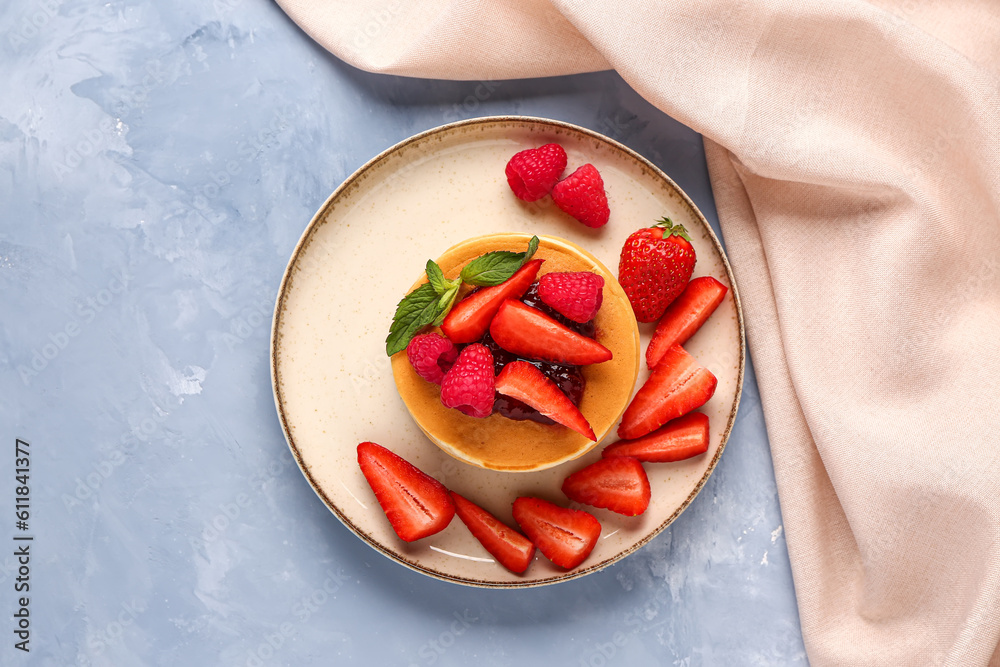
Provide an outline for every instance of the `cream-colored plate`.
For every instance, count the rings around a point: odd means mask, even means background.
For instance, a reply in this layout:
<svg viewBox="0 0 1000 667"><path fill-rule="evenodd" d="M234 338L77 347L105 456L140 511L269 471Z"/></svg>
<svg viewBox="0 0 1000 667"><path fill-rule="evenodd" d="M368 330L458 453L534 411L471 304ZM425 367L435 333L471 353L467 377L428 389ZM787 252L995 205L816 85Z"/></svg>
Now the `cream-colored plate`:
<svg viewBox="0 0 1000 667"><path fill-rule="evenodd" d="M720 244L694 203L664 174L637 153L597 133L562 122L526 117L491 117L459 122L418 134L379 155L346 180L325 203L307 227L287 267L276 304L271 343L272 379L278 413L292 453L315 491L346 526L380 552L420 572L449 581L486 587L523 587L564 581L601 569L642 546L677 517L700 490L717 463L735 419L743 378L745 343L738 294ZM702 410L710 417L711 445L706 455L673 464L645 464L654 493L648 511L631 519L604 510L588 508L603 524L601 540L584 564L569 573L551 564L540 553L524 575L514 575L495 562L457 518L442 532L409 545L396 537L356 463L356 445L364 440L380 443L513 526L511 504L518 495L535 495L568 506L559 486L567 475L600 458L601 446L573 462L535 473L504 473L481 469L453 459L429 441L412 420L396 390L384 342L395 306L427 262L464 238L499 232L526 232L564 237L586 248L613 269L625 238L639 227L651 225L664 215L688 227L698 258L694 276L711 275L731 287L725 301L685 348L719 378L718 389ZM590 161L603 176L611 210L610 222L600 230L587 229L564 214L547 199L529 205L514 198L505 180L504 165L516 151L554 141L564 146L570 158L566 174ZM640 325L644 352L653 325ZM638 383L649 375L643 365Z"/></svg>

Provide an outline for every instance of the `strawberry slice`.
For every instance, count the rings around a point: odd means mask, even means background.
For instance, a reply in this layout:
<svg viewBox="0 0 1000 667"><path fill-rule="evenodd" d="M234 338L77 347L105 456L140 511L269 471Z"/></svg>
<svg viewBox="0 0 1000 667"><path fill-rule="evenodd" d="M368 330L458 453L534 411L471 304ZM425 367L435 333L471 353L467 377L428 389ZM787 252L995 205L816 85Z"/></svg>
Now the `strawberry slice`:
<svg viewBox="0 0 1000 667"><path fill-rule="evenodd" d="M709 371L703 367L680 346L676 345L667 350L645 383L637 392L624 414L618 429L618 436L623 439L635 439L652 432L664 424L704 405L713 395L717 385L717 378Z"/></svg>
<svg viewBox="0 0 1000 667"><path fill-rule="evenodd" d="M357 448L359 465L395 532L404 541L411 542L441 531L449 524L455 513L455 507L447 490L442 484L386 448L371 442L362 442Z"/></svg>
<svg viewBox="0 0 1000 667"><path fill-rule="evenodd" d="M506 364L496 379L494 387L497 392L523 402L554 421L580 433L591 440L596 440L596 436L589 423L569 397L560 390L558 386L533 364L525 361L514 361Z"/></svg>
<svg viewBox="0 0 1000 667"><path fill-rule="evenodd" d="M592 506L609 509L614 512L628 516L636 516L643 513L648 507L651 496L650 484L641 463L637 459L629 457L602 458L602 459L566 477L561 490L572 500Z"/></svg>
<svg viewBox="0 0 1000 667"><path fill-rule="evenodd" d="M457 514L473 535L498 562L510 571L521 575L534 559L535 547L531 541L502 522L490 513L455 492L450 492Z"/></svg>
<svg viewBox="0 0 1000 667"><path fill-rule="evenodd" d="M596 341L570 329L538 310L513 299L503 302L490 325L490 333L495 342L509 352L522 357L566 365L587 365L612 360L612 352Z"/></svg>
<svg viewBox="0 0 1000 667"><path fill-rule="evenodd" d="M614 443L605 448L602 453L602 457L631 457L644 462L674 462L684 460L704 453L708 450L709 440L709 418L703 413L693 412L672 421L651 433L634 440L625 440Z"/></svg>
<svg viewBox="0 0 1000 667"><path fill-rule="evenodd" d="M563 508L541 499L529 497L519 497L513 503L513 515L515 520L529 538L552 563L568 570L580 565L592 551L601 533L601 525L594 516L584 511Z"/></svg>
<svg viewBox="0 0 1000 667"><path fill-rule="evenodd" d="M543 260L535 259L527 262L507 280L501 284L480 289L470 294L456 304L442 322L441 329L453 343L458 344L475 342L481 339L489 327L490 323L505 300L520 298L534 281Z"/></svg>
<svg viewBox="0 0 1000 667"><path fill-rule="evenodd" d="M657 325L651 341L646 349L646 360L649 368L655 367L667 349L675 345L682 345L698 330L721 303L729 289L713 277L703 276L690 281L685 289L667 309Z"/></svg>

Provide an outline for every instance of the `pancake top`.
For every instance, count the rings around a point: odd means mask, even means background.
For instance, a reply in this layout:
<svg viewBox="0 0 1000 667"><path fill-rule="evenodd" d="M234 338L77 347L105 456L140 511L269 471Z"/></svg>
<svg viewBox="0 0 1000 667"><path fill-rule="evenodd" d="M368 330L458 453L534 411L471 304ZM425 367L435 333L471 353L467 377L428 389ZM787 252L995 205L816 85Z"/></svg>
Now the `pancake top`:
<svg viewBox="0 0 1000 667"><path fill-rule="evenodd" d="M583 455L597 444L565 426L512 420L497 414L481 419L471 417L441 404L439 385L423 380L412 368L404 351L392 356L392 370L399 394L419 427L439 447L459 460L491 470L526 472L545 469ZM595 319L596 339L613 352L613 359L607 362L581 367L586 386L578 407L591 425L599 443L615 425L630 400L638 373L640 356L638 327L628 299L612 273L595 257L575 244L557 237L541 236L535 258L544 260L538 275L553 272L591 271L605 278L603 303ZM469 239L447 250L437 261L447 279L456 278L467 263L488 252L500 250L523 252L531 236L523 233L503 233ZM473 289L463 286L460 299ZM410 290L427 281L423 276Z"/></svg>

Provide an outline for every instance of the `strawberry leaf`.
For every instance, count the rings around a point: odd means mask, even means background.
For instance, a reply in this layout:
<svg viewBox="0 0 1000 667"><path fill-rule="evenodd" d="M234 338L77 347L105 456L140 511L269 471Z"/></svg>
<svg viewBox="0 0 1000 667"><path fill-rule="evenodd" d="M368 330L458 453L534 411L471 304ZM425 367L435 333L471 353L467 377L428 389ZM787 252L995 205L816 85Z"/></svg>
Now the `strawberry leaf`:
<svg viewBox="0 0 1000 667"><path fill-rule="evenodd" d="M446 313L442 304L444 297L436 292L432 284L428 282L421 285L402 299L397 306L386 342L386 354L391 356L405 349L415 334L425 327L434 323ZM454 294L448 302L449 307L454 301ZM456 287L453 292L457 295L458 290Z"/></svg>
<svg viewBox="0 0 1000 667"><path fill-rule="evenodd" d="M678 236L684 239L690 243L692 243L691 239L685 227L681 224L676 224L668 217L664 217L653 226L664 229L663 238L671 236Z"/></svg>
<svg viewBox="0 0 1000 667"><path fill-rule="evenodd" d="M461 272L461 280L471 285L482 287L486 287L498 285L506 281L532 257L537 249L539 241L538 236L533 236L529 242L527 252L517 253L509 251L496 251L484 254L466 265Z"/></svg>

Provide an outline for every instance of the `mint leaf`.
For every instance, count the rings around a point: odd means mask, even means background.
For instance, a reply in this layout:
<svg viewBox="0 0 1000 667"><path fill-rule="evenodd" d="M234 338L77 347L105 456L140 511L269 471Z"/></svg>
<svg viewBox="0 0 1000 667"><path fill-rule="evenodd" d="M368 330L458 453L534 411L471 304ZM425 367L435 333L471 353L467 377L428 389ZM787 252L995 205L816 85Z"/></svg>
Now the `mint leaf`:
<svg viewBox="0 0 1000 667"><path fill-rule="evenodd" d="M423 284L402 299L397 306L386 342L386 352L389 357L399 352L405 350L410 341L419 330L443 318L443 309L441 304L443 297L437 293L432 284L428 282ZM452 295L451 302L455 301ZM455 294L459 291L455 288Z"/></svg>
<svg viewBox="0 0 1000 667"><path fill-rule="evenodd" d="M433 287L436 293L440 295L448 291L449 287L441 269L433 260L428 260L425 269L429 282Z"/></svg>
<svg viewBox="0 0 1000 667"><path fill-rule="evenodd" d="M537 249L540 240L534 235L529 242L527 251L523 253L516 253L508 251L496 251L484 254L466 265L461 272L461 280L471 285L483 287L494 286L506 281L532 257Z"/></svg>
<svg viewBox="0 0 1000 667"><path fill-rule="evenodd" d="M523 265L522 254L508 251L495 251L481 256L464 267L461 276L463 281L469 284L477 286L492 286L500 284L509 278Z"/></svg>
<svg viewBox="0 0 1000 667"><path fill-rule="evenodd" d="M442 297L441 304L448 304L445 306L445 314L449 311L462 284L462 280L459 278L453 280L449 280L445 278L441 269L433 260L428 260L425 271L430 284L434 287L435 292ZM436 326L440 322L435 322Z"/></svg>
<svg viewBox="0 0 1000 667"><path fill-rule="evenodd" d="M539 241L538 237L533 235L529 242L528 248L524 257L523 264L530 260L537 250L539 245Z"/></svg>
<svg viewBox="0 0 1000 667"><path fill-rule="evenodd" d="M440 297L439 302L440 313L436 319L431 323L435 326L440 326L445 318L452 308L457 299L461 282L457 280L457 284Z"/></svg>

